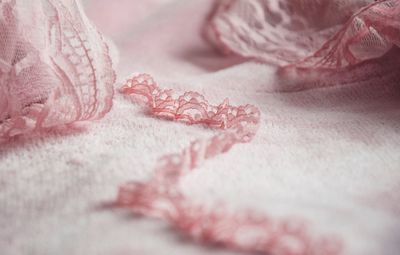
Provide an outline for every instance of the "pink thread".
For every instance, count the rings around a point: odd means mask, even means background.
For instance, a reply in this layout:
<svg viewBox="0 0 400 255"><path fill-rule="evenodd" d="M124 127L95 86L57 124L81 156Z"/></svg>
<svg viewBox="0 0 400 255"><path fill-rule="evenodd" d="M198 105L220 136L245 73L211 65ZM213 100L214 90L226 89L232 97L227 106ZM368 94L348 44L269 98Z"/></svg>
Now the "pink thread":
<svg viewBox="0 0 400 255"><path fill-rule="evenodd" d="M62 1L56 0L23 2L14 0L0 1L0 140L5 140L17 135L37 130L41 130L78 121L100 119L111 109L115 76L108 47L102 36L91 24L84 14L82 7L78 1Z"/></svg>
<svg viewBox="0 0 400 255"><path fill-rule="evenodd" d="M199 241L203 242L223 245L229 248L252 252L261 252L265 254L288 255L336 255L341 253L341 245L333 238L312 238L305 225L292 219L284 220L275 220L269 217L260 215L250 211L244 212L231 213L221 207L210 211L201 206L195 205L181 192L178 186L181 179L185 174L189 173L206 160L228 151L236 144L249 142L255 135L260 123L260 112L256 107L249 105L236 107L229 105L228 99L218 106L210 105L203 96L195 92L187 92L177 98L173 98L173 90L161 90L151 77L145 74L141 74L133 77L126 82L120 90L123 94L143 97L151 113L158 117L166 117L175 121L183 121L189 124L201 124L221 129L220 133L208 139L196 140L180 153L168 155L161 158L155 170L155 176L147 182L141 183L135 182L127 183L120 188L117 200L118 205L131 208L134 212L147 216L162 218L187 235Z"/></svg>

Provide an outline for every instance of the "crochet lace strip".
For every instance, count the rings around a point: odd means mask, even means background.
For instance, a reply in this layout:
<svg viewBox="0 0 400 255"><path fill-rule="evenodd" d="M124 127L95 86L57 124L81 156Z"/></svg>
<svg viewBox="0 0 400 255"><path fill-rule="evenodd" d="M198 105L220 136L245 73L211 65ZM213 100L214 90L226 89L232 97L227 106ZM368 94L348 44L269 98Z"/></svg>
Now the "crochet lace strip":
<svg viewBox="0 0 400 255"><path fill-rule="evenodd" d="M190 125L200 124L222 130L220 133L207 139L196 140L180 153L168 155L161 158L155 170L155 175L148 182L131 182L120 187L117 203L119 206L131 208L134 212L142 215L164 219L180 231L198 241L223 245L228 248L251 252L259 252L263 254L286 255L336 255L341 253L341 245L336 239L325 237L313 238L303 223L291 219L279 220L250 211L242 212L230 212L220 207L209 211L203 206L192 203L179 189L179 184L183 176L191 172L204 161L229 151L235 144L250 142L255 135L260 124L260 112L256 107L249 105L236 107L230 105L227 99L218 106L212 106L201 94L194 92L187 92L177 98L173 96L173 91L160 89L151 76L145 74L141 74L133 77L126 82L121 89L121 93L143 98L152 115L156 117L168 118L173 121L182 121Z"/></svg>

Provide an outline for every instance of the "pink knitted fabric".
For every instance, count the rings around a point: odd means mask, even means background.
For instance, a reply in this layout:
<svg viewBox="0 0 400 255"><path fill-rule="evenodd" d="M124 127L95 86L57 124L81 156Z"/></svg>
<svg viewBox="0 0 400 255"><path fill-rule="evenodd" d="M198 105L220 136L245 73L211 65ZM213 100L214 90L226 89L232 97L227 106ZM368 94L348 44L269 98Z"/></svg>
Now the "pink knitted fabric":
<svg viewBox="0 0 400 255"><path fill-rule="evenodd" d="M144 117L141 112L130 113L135 106L130 102L146 104L146 114L160 121L147 135L156 136L162 121L168 120L217 129L217 133L204 138L193 137L193 141L179 153L170 153L156 161L140 148L132 162L142 160L157 165L148 180L135 180L124 183L115 177L121 185L114 206L128 208L137 215L160 218L189 238L207 246L218 245L231 252L238 252L278 255L351 255L378 254L392 255L398 234L393 231L392 238L385 239L372 222L365 242L346 239L346 234L357 240L364 240L356 225L331 227L332 231L315 231L319 226L310 225L298 210L282 210L290 216L280 217L274 215L273 210L265 212L252 208L245 210L231 210L224 202L212 203L211 208L191 198L185 191L185 180L208 160L232 150L234 145L257 141L257 132L261 129L257 158L251 158L255 166L266 158L273 162L273 158L265 153L267 146L281 143L270 138L266 123L284 123L284 129L299 122L305 135L324 126L324 118L305 124L297 119L314 120L312 113L319 115L319 109L308 112L299 109L308 100L302 100L304 93L287 97L277 93L269 111L267 99L271 91L314 89L337 85L357 86L357 96L363 85L367 90L366 95L385 103L384 96L389 95L388 105L379 106L387 117L397 115L396 89L400 78L400 30L400 0L335 0L331 1L309 0L229 0L213 1L211 12L204 0L187 2L188 10L171 23L177 33L191 22L191 16L200 6L210 13L208 18L201 16L205 38L222 52L239 58L228 57L225 64L213 66L219 60L213 59L203 67L213 69L213 78L224 77L216 86L198 85L201 78L191 79L197 86L179 77L190 69L183 60L187 55L177 54L180 42L198 42L198 38L184 34L170 35L159 32L142 37L136 35L148 30L164 31L162 26L141 12L152 12L156 5L167 6L166 10L184 8L184 3L176 3L172 0L154 0L146 2L141 10L133 0L86 2L98 7L99 13L92 9L91 16L116 41L116 45L123 53L119 67L115 45L103 36L85 15L84 6L79 0L46 0L40 1L0 0L0 147L0 185L4 185L4 197L0 197L0 226L6 226L4 233L0 232L0 252L3 248L7 255L16 255L23 250L31 254L52 254L45 246L26 251L23 245L18 246L18 228L9 227L5 216L12 217L11 227L19 221L19 212L11 213L14 201L6 196L14 197L7 187L15 185L4 176L18 176L18 172L9 173L12 159L18 158L18 145L15 153L13 143L40 136L45 140L59 126L71 131L79 122L104 118L103 122L93 124L86 132L97 129L103 133L77 143L84 148L86 143L99 141L114 132L135 133L143 128L132 127L132 121ZM136 170L127 161L128 153L118 151L96 157L93 168L87 161L91 158L83 155L83 159L69 158L70 171L90 169L96 173L87 177L88 182L95 183L101 171L108 171L107 162L102 158L113 157L117 163L110 167L116 172ZM131 75L126 81L118 77L134 71L138 67L155 75L175 80L181 85L171 84L175 89L162 89L149 74ZM128 138L123 137L120 141L111 139L91 147L93 151L109 148L111 152ZM396 182L397 175L390 179L390 170L400 158L390 155L387 165L380 163L387 179ZM51 193L44 192L42 199L47 208L36 205L42 216L53 209ZM102 245L82 242L82 248L70 254L96 254L100 250L90 246ZM228 97L217 105L210 104L206 96L222 101L221 95L234 97L242 106L232 106ZM388 225L398 229L388 218L373 215L373 219L382 219L382 233ZM392 205L396 196L384 207L398 216L398 207ZM110 248L110 254L126 254L141 255L141 252L128 252ZM239 160L246 160L254 155L239 152L235 154ZM329 93L322 94L321 101L336 102ZM332 139L324 135L315 134L307 139L312 142L321 138ZM350 128L353 141L365 136ZM289 141L293 148L308 147L299 141ZM328 211L334 215L342 215L343 206ZM68 253L59 237L57 251ZM165 13L154 11L157 20L163 21ZM378 244L370 249L367 243L376 237ZM86 184L80 179L77 185L66 189L78 189ZM113 123L119 128L104 128L101 123ZM327 125L326 129L340 132L341 128ZM217 72L225 68L232 70L229 75ZM68 203L62 202L65 214L69 213ZM183 141L184 134L178 132L174 137ZM297 173L299 180L310 172ZM61 155L68 157L73 154L72 149ZM319 96L318 91L310 96L314 101ZM330 107L334 110L342 105L333 103ZM138 24L142 24L139 30L129 31ZM115 86L124 97L114 94ZM294 164L286 169L295 169L302 166ZM229 174L229 164L221 168ZM168 60L179 63L168 67ZM81 201L77 192L72 200ZM274 163L284 169L285 162ZM360 126L351 122L342 126ZM394 133L398 131L398 125L393 124ZM187 91L176 97L176 91ZM318 152L317 158L328 157ZM317 165L316 170L329 166ZM129 147L137 146L133 140ZM164 36L169 39L162 45ZM262 165L270 167L270 161ZM396 143L396 135L391 142ZM202 188L203 183L195 183ZM363 108L360 112L369 112ZM176 73L168 74L173 69Z"/></svg>

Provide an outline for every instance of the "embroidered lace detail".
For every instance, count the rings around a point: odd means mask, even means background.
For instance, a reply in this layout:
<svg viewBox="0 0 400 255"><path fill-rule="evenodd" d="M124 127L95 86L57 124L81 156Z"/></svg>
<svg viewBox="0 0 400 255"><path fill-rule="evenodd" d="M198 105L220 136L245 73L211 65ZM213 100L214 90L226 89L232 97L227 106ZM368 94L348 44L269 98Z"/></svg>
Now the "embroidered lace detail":
<svg viewBox="0 0 400 255"><path fill-rule="evenodd" d="M260 123L260 111L255 107L250 105L235 107L230 105L227 100L217 106L211 106L203 96L195 92L188 92L177 98L173 97L173 90L161 90L151 77L145 74L139 74L128 80L120 90L123 94L143 97L153 115L159 117L166 117L172 120L185 122L189 124L201 124L222 129L220 133L208 139L196 140L180 153L168 155L161 158L155 170L155 176L147 182L142 183L134 182L127 183L120 188L117 200L118 205L131 208L135 212L143 215L162 218L184 233L199 241L224 245L229 248L252 252L260 252L264 254L291 255L295 254L300 255L312 254L329 255L339 254L341 250L340 242L331 238L312 238L303 223L292 220L275 220L270 217L259 215L253 212L244 212L232 213L224 209L207 210L205 207L193 204L179 189L179 183L182 177L193 170L205 160L229 151L235 144L249 142L255 135Z"/></svg>
<svg viewBox="0 0 400 255"><path fill-rule="evenodd" d="M282 66L287 66L305 69L328 69L335 70L355 65L366 60L378 58L384 55L395 45L399 45L400 4L398 0L382 0L378 1L366 0L338 0L330 1L308 0L280 0L276 1L262 0L249 1L243 0L224 0L217 3L206 27L207 37L226 52L232 52L247 57Z"/></svg>
<svg viewBox="0 0 400 255"><path fill-rule="evenodd" d="M79 2L72 0L63 1L55 0L32 1L1 0L0 5L0 139L7 139L16 135L64 124L69 124L77 121L98 119L102 117L111 109L115 77L107 44L100 33L93 27L86 17Z"/></svg>

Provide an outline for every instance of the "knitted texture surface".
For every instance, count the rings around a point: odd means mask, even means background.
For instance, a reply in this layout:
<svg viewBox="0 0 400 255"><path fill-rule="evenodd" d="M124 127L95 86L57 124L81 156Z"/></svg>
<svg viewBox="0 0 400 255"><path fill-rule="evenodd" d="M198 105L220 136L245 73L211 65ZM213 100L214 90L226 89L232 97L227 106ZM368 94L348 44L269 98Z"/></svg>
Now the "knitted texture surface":
<svg viewBox="0 0 400 255"><path fill-rule="evenodd" d="M399 1L341 1L278 1L132 0L40 1L0 0L0 232L0 253L7 255L32 254L85 255L89 254L144 255L174 254L179 255L223 254L330 255L398 255L400 233L399 156L397 152L400 143L399 42ZM106 39L94 24L114 41ZM151 74L131 75L137 71Z"/></svg>

